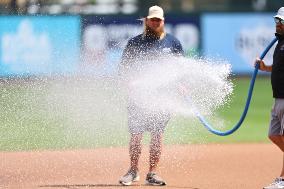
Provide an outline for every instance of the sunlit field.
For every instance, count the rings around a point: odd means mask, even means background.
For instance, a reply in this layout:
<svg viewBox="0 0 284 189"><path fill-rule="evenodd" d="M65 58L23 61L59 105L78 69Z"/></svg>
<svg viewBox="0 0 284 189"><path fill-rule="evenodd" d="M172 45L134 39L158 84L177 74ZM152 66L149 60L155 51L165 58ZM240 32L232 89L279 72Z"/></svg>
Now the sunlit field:
<svg viewBox="0 0 284 189"><path fill-rule="evenodd" d="M70 97L64 96L60 97L60 91L55 94L51 94L55 91L51 81L3 81L0 88L1 100L0 104L1 108L0 139L0 151L19 151L49 149L85 149L101 147L120 146L127 146L128 140L128 134L125 104L121 97L113 98L114 91L110 88L100 93L100 84L92 83L88 89L90 94L84 96L81 91L71 91L78 94L79 101L76 99L76 95ZM267 137L267 132L270 110L273 102L269 77L257 77L250 108L246 118L240 129L231 135L222 137L216 136L205 129L201 123L194 117L175 116L170 122L165 133L165 144L172 144L209 143L229 143L268 142ZM233 78L234 90L230 103L208 118L214 128L225 130L231 129L238 121L243 111L248 90L250 78ZM69 98L67 103L57 106L64 98ZM71 90L67 87L60 90ZM90 96L97 100L89 100ZM78 106L75 102L82 102ZM145 142L149 139L146 137ZM94 90L89 88L94 87Z"/></svg>

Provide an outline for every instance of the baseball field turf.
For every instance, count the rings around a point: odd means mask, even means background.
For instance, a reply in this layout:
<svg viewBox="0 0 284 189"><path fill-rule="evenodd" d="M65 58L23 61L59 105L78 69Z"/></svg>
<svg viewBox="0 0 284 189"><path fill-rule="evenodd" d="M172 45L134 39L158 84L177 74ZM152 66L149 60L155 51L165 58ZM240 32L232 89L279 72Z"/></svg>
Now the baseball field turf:
<svg viewBox="0 0 284 189"><path fill-rule="evenodd" d="M51 86L49 81L40 82L30 81L2 81L0 88L1 100L0 104L1 108L0 119L0 151L20 151L50 149L75 149L117 146L126 146L128 142L128 135L126 123L126 111L115 104L125 103L119 98L113 97L113 92L111 88L106 90L106 93L99 93L99 84L92 90L93 84L84 88L73 88L63 84L59 86L53 85ZM260 142L268 142L267 137L267 129L269 121L270 110L273 102L269 77L258 77L256 82L250 107L246 118L241 128L231 135L222 137L209 133L197 119L178 116L173 118L167 128L165 135L165 144L215 143L237 143ZM219 110L217 114L208 119L212 123L213 127L223 130L231 129L238 121L243 111L249 86L250 78L245 77L243 78L233 78L234 88L234 93L228 106ZM92 100L93 97L96 101Z"/></svg>

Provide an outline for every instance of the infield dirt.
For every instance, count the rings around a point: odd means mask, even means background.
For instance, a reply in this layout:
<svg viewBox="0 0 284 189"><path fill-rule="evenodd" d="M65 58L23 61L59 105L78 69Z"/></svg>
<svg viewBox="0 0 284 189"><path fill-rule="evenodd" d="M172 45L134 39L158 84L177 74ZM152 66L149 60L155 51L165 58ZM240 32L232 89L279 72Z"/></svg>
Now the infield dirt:
<svg viewBox="0 0 284 189"><path fill-rule="evenodd" d="M282 154L280 150L272 144L223 144L195 145L185 145L165 146L163 152L158 173L168 182L164 188L199 189L260 189L271 182L280 173L280 169L282 165ZM140 171L141 181L129 187L123 187L118 184L118 180L127 170L129 161L127 148L113 148L88 150L56 151L16 152L0 152L1 163L0 166L0 188L17 189L33 189L37 188L46 189L73 189L92 188L96 189L113 188L152 188L144 185L144 180L148 165L148 149L146 145L143 149L140 164Z"/></svg>

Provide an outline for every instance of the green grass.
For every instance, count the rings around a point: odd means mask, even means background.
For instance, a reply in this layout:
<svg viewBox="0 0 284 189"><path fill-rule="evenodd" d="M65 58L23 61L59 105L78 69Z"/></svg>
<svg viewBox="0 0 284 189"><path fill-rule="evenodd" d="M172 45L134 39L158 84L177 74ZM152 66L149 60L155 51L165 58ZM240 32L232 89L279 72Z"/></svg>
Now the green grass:
<svg viewBox="0 0 284 189"><path fill-rule="evenodd" d="M257 78L255 85L251 102L246 118L240 128L232 134L227 136L218 136L209 132L197 119L191 120L184 118L178 118L172 123L172 127L168 129L167 135L168 139L168 143L233 143L240 142L244 143L253 142L268 142L267 133L269 123L271 106L273 102L270 81L269 77L263 77L261 78ZM250 82L250 78L238 78L233 80L234 82L234 93L228 107L221 108L218 113L218 119L216 120L209 119L209 122L212 121L212 127L218 129L220 123L226 127L219 130L226 131L234 127L238 122L243 112L247 97ZM170 137L174 134L174 137Z"/></svg>
<svg viewBox="0 0 284 189"><path fill-rule="evenodd" d="M97 85L87 85L77 90L65 84L57 88L50 82L36 82L32 81L28 82L1 83L0 88L1 100L0 104L1 110L0 117L1 121L0 126L0 151L7 151L37 150L48 149L60 149L91 148L117 146L125 146L128 142L128 136L126 114L125 110L117 109L119 103L121 108L126 103L119 97L114 97L112 89L108 89L103 93L99 92L101 86ZM246 118L240 129L231 135L222 137L209 133L196 118L177 117L172 119L166 130L165 139L166 144L210 143L260 142L267 142L267 132L269 121L270 109L273 102L269 78L258 78L255 87L250 108ZM212 123L213 127L217 128L221 125L225 126L224 130L231 129L238 121L243 111L249 85L250 78L238 78L234 80L235 87L231 103L219 111L217 115L209 119ZM147 136L145 142L150 138Z"/></svg>

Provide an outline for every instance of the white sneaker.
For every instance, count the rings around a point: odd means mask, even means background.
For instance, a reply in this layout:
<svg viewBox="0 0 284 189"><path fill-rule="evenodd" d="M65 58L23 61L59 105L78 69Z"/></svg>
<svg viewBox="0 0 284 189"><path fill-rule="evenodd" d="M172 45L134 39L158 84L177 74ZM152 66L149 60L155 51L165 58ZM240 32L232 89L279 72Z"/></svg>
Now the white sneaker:
<svg viewBox="0 0 284 189"><path fill-rule="evenodd" d="M280 177L277 178L273 181L275 182L273 182L268 186L267 186L262 189L284 189L284 179Z"/></svg>
<svg viewBox="0 0 284 189"><path fill-rule="evenodd" d="M131 170L129 170L125 175L120 178L119 183L126 186L129 186L133 183L131 182L136 182L140 180L140 178L137 171L136 172Z"/></svg>
<svg viewBox="0 0 284 189"><path fill-rule="evenodd" d="M149 185L161 186L165 186L166 184L166 182L160 177L155 173L152 172L151 174L151 172L147 174L146 179L146 184Z"/></svg>

